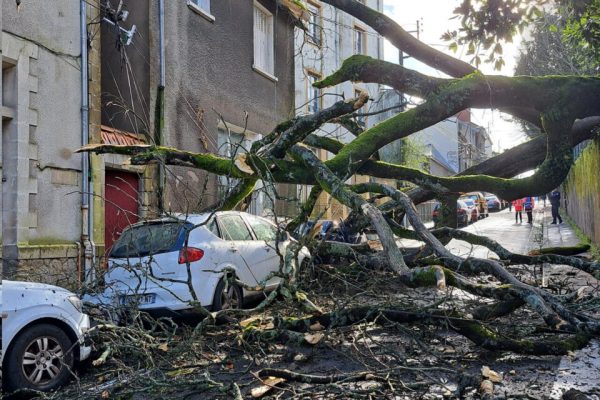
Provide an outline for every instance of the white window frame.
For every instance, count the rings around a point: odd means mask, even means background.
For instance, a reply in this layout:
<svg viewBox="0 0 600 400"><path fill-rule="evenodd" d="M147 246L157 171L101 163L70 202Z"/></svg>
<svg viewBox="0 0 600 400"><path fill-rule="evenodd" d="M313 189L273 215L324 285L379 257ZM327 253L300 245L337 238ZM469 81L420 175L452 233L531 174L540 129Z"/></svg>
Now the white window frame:
<svg viewBox="0 0 600 400"><path fill-rule="evenodd" d="M275 81L279 80L275 75L275 69L274 22L274 18L273 14L256 0L254 0L253 17L253 32L254 62L252 67L255 71L269 79ZM257 12L263 14L265 18L267 30L264 40L260 36L257 30Z"/></svg>
<svg viewBox="0 0 600 400"><path fill-rule="evenodd" d="M367 54L367 40L366 29L362 28L361 26L355 25L353 31L353 45L354 54L360 54L364 55ZM358 49L358 44L357 39L358 35L360 35L361 41L361 47L362 48Z"/></svg>
<svg viewBox="0 0 600 400"><path fill-rule="evenodd" d="M322 79L322 75L314 70L308 69L306 72L306 105L308 114L313 114L323 109L321 90L312 86L313 78L317 81ZM316 110L313 108L316 103Z"/></svg>
<svg viewBox="0 0 600 400"><path fill-rule="evenodd" d="M187 0L187 4L188 8L201 16L211 22L215 22L215 17L212 15L210 10L211 6L211 0Z"/></svg>
<svg viewBox="0 0 600 400"><path fill-rule="evenodd" d="M322 46L323 38L323 33L321 9L320 5L315 4L311 2L307 3L308 10L310 15L308 23L308 29L305 33L308 42L320 47Z"/></svg>

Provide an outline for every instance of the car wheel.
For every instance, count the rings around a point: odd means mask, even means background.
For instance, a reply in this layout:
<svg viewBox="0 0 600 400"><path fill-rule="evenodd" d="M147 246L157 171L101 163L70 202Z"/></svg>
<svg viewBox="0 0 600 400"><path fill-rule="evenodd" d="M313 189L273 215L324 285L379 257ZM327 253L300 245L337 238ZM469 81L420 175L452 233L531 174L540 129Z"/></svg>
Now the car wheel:
<svg viewBox="0 0 600 400"><path fill-rule="evenodd" d="M67 382L70 377L74 361L72 349L73 342L61 328L50 324L39 324L27 328L19 334L13 342L9 351L6 355L3 368L5 380L4 387L7 391L11 391L22 388L43 391L55 389Z"/></svg>
<svg viewBox="0 0 600 400"><path fill-rule="evenodd" d="M213 302L213 308L215 311L227 309L238 309L242 308L242 292L240 287L232 284L228 284L225 280L221 279L216 287Z"/></svg>

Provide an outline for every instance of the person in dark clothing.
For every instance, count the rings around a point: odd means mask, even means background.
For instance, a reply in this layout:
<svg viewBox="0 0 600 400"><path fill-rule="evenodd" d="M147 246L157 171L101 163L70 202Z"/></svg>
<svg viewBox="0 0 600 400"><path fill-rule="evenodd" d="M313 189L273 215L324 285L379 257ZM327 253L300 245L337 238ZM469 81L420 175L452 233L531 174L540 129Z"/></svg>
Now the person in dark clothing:
<svg viewBox="0 0 600 400"><path fill-rule="evenodd" d="M530 197L525 197L523 203L523 207L527 215L527 220L528 224L532 224L533 217L532 214L535 202L534 203L534 198L529 196Z"/></svg>
<svg viewBox="0 0 600 400"><path fill-rule="evenodd" d="M558 218L558 223L562 223L563 222L561 217L559 213L560 201L561 196L559 191L555 189L555 190L551 192L549 196L551 204L551 209L553 221L551 224L557 224L557 220Z"/></svg>

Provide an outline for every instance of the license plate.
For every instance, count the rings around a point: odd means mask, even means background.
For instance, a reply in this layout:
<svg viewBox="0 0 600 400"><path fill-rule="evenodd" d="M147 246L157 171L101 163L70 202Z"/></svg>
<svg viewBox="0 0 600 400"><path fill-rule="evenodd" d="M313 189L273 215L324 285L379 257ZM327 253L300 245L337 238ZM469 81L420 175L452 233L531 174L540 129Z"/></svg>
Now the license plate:
<svg viewBox="0 0 600 400"><path fill-rule="evenodd" d="M142 305L151 304L155 302L156 294L140 294L138 295L133 295L123 296L119 299L122 305Z"/></svg>

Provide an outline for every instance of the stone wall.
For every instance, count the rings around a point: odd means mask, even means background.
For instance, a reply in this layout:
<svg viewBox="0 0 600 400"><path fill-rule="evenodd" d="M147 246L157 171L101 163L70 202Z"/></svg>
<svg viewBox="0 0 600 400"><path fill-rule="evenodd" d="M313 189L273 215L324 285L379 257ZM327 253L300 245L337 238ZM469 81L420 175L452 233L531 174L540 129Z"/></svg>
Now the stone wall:
<svg viewBox="0 0 600 400"><path fill-rule="evenodd" d="M79 287L80 273L80 247L76 244L52 244L48 245L19 245L19 258L15 274L11 279L15 280L39 282L56 285L70 289L75 290Z"/></svg>
<svg viewBox="0 0 600 400"><path fill-rule="evenodd" d="M563 192L562 201L567 213L587 236L599 247L600 245L600 139L596 139L588 144L583 150L575 150L578 156L574 165L563 185Z"/></svg>

